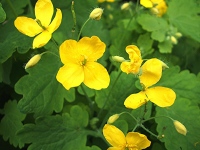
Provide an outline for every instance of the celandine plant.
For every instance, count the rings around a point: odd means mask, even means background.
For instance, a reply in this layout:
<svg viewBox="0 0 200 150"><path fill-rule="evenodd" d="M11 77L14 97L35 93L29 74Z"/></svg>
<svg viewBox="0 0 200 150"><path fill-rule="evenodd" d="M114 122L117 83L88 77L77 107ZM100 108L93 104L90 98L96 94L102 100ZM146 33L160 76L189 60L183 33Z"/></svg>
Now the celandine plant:
<svg viewBox="0 0 200 150"><path fill-rule="evenodd" d="M153 150L157 149L178 150L200 150L200 121L199 99L200 95L199 60L200 40L199 26L200 22L199 15L199 9L200 3L194 0L188 1L181 0L177 1L163 0L141 0L124 2L123 0L79 0L73 1L39 0L9 0L1 2L0 9L1 34L0 41L0 71L1 90L0 94L2 104L1 110L2 118L0 123L1 145L1 149L56 150L139 150L146 149Z"/></svg>

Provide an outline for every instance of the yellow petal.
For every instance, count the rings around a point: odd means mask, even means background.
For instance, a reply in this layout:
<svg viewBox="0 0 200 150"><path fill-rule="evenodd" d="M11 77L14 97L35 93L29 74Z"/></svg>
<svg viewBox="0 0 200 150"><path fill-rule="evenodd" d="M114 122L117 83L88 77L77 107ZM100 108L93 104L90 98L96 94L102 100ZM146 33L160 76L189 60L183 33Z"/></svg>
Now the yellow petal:
<svg viewBox="0 0 200 150"><path fill-rule="evenodd" d="M162 75L162 61L158 60L160 59L153 58L148 60L142 65L142 73L140 77L139 75L140 81L146 88L147 88L157 83L160 79Z"/></svg>
<svg viewBox="0 0 200 150"><path fill-rule="evenodd" d="M174 102L176 98L176 94L175 93L172 89L164 87L156 86L158 87L154 87L147 89L146 90L146 94L148 97L150 101L154 103L160 107L166 107L171 106Z"/></svg>
<svg viewBox="0 0 200 150"><path fill-rule="evenodd" d="M25 17L17 17L15 21L14 22L15 27L22 33L30 37L33 37L43 31L43 29L39 26L37 22L31 18Z"/></svg>
<svg viewBox="0 0 200 150"><path fill-rule="evenodd" d="M144 149L150 146L151 142L148 140L146 136L137 132L129 132L126 136L127 145L131 147L131 146L135 145L133 146L138 146L135 148L140 149Z"/></svg>
<svg viewBox="0 0 200 150"><path fill-rule="evenodd" d="M134 45L129 45L126 47L126 51L129 55L130 60L141 59L141 55L140 51L138 47Z"/></svg>
<svg viewBox="0 0 200 150"><path fill-rule="evenodd" d="M152 4L151 0L140 0L140 4L145 7L148 8L152 8L153 6L153 2Z"/></svg>
<svg viewBox="0 0 200 150"><path fill-rule="evenodd" d="M108 73L106 69L100 64L96 62L87 62L85 66L84 67L84 72L85 76L84 80L84 84L90 88L94 89L99 90L103 88L107 88L110 82L110 78Z"/></svg>
<svg viewBox="0 0 200 150"><path fill-rule="evenodd" d="M80 54L87 57L85 58L89 61L95 61L101 57L102 57L104 52L105 52L106 45L96 36L92 36L91 38L87 37L83 37L78 43L78 49Z"/></svg>
<svg viewBox="0 0 200 150"><path fill-rule="evenodd" d="M48 31L52 33L60 26L62 19L62 13L60 9L57 9L56 15L55 16L53 20L47 29Z"/></svg>
<svg viewBox="0 0 200 150"><path fill-rule="evenodd" d="M35 6L35 13L36 19L37 19L41 22L42 26L44 26L46 28L48 27L51 21L51 20L53 13L53 5L51 1L52 0L38 0Z"/></svg>
<svg viewBox="0 0 200 150"><path fill-rule="evenodd" d="M113 125L105 124L105 126L103 128L103 134L105 138L109 143L110 144L114 147L120 147L121 145L121 150L124 146L124 150L126 145L125 134L124 136L123 132ZM116 149L111 149L114 150ZM117 148L116 150L118 150Z"/></svg>
<svg viewBox="0 0 200 150"><path fill-rule="evenodd" d="M144 91L142 91L136 94L132 94L128 97L126 99L124 102L125 107L133 109L135 109L146 103L148 100L146 96Z"/></svg>
<svg viewBox="0 0 200 150"><path fill-rule="evenodd" d="M110 147L106 150L122 150L122 148L118 147ZM123 150L124 150L124 149L123 148Z"/></svg>
<svg viewBox="0 0 200 150"><path fill-rule="evenodd" d="M67 63L69 64L65 65L59 69L58 73L57 74L56 78L58 81L59 82L68 90L73 87L79 86L83 81L84 79L84 74L82 66L74 64Z"/></svg>
<svg viewBox="0 0 200 150"><path fill-rule="evenodd" d="M129 73L138 74L138 73L140 69L141 63L127 62L122 62L120 66L121 70L126 73L129 74Z"/></svg>
<svg viewBox="0 0 200 150"><path fill-rule="evenodd" d="M59 51L61 60L63 64L72 63L77 63L78 65L78 60L77 60L80 55L78 52L77 41L73 40L65 40L60 46Z"/></svg>
<svg viewBox="0 0 200 150"><path fill-rule="evenodd" d="M35 37L33 41L33 49L41 47L48 43L48 42L51 38L51 36L52 36L50 32L46 31L43 31L43 32Z"/></svg>

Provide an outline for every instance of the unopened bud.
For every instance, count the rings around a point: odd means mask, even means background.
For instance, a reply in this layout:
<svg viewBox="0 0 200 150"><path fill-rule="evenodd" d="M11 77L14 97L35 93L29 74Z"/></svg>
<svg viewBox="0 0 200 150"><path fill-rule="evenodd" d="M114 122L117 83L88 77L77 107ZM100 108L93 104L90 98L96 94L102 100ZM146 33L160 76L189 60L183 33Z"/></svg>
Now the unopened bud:
<svg viewBox="0 0 200 150"><path fill-rule="evenodd" d="M182 35L180 32L176 32L175 35L178 39L179 38L183 36Z"/></svg>
<svg viewBox="0 0 200 150"><path fill-rule="evenodd" d="M107 122L108 124L112 124L113 123L118 119L120 115L119 114L115 114L111 116L110 116Z"/></svg>
<svg viewBox="0 0 200 150"><path fill-rule="evenodd" d="M183 124L176 120L173 121L175 122L173 122L176 130L177 130L178 133L185 135L187 134L187 130L185 126Z"/></svg>
<svg viewBox="0 0 200 150"><path fill-rule="evenodd" d="M121 7L121 10L128 10L130 6L129 2L124 3Z"/></svg>
<svg viewBox="0 0 200 150"><path fill-rule="evenodd" d="M41 54L37 54L35 55L29 60L25 66L25 69L29 68L33 66L38 63L41 58Z"/></svg>
<svg viewBox="0 0 200 150"><path fill-rule="evenodd" d="M96 20L100 20L103 12L103 9L101 8L95 8L90 14L89 18Z"/></svg>
<svg viewBox="0 0 200 150"><path fill-rule="evenodd" d="M173 36L171 36L170 39L173 44L177 44L178 43L177 39Z"/></svg>
<svg viewBox="0 0 200 150"><path fill-rule="evenodd" d="M170 67L167 66L167 64L165 64L162 60L162 68L163 70Z"/></svg>
<svg viewBox="0 0 200 150"><path fill-rule="evenodd" d="M159 14L159 10L155 7L153 7L152 9L151 7L151 12L156 15Z"/></svg>
<svg viewBox="0 0 200 150"><path fill-rule="evenodd" d="M124 62L126 60L122 57L118 56L112 56L113 61L118 62Z"/></svg>

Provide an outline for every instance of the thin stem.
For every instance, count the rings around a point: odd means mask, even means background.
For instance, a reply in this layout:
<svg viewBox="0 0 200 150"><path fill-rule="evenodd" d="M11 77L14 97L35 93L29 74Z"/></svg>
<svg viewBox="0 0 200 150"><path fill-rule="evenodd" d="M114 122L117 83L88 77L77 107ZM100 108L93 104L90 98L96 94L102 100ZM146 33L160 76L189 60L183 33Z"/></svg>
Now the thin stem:
<svg viewBox="0 0 200 150"><path fill-rule="evenodd" d="M155 137L158 138L158 135L157 135L153 133L144 126L141 124L140 127L141 127L146 131Z"/></svg>
<svg viewBox="0 0 200 150"><path fill-rule="evenodd" d="M13 13L15 17L19 17L18 16L10 0L6 0Z"/></svg>
<svg viewBox="0 0 200 150"><path fill-rule="evenodd" d="M172 117L162 115L162 116L151 117L147 119L142 121L142 123L143 123L150 120L157 118L164 117L169 119L173 121L175 119L170 118Z"/></svg>
<svg viewBox="0 0 200 150"><path fill-rule="evenodd" d="M97 116L97 118L99 118L108 101L108 99L109 99L113 89L119 78L122 73L121 70L117 77L112 86L107 97L103 106L99 112ZM102 121L102 123L103 123L103 122Z"/></svg>
<svg viewBox="0 0 200 150"><path fill-rule="evenodd" d="M72 15L73 19L73 22L74 24L72 28L72 39L73 37L75 32L76 26L76 16L74 8L74 1L72 1L71 8Z"/></svg>
<svg viewBox="0 0 200 150"><path fill-rule="evenodd" d="M136 124L132 131L133 132L136 130L139 125L137 124Z"/></svg>
<svg viewBox="0 0 200 150"><path fill-rule="evenodd" d="M55 44L55 45L58 50L59 50L59 46L58 45L52 35L51 41Z"/></svg>
<svg viewBox="0 0 200 150"><path fill-rule="evenodd" d="M84 88L83 87L82 83L81 86L80 86L84 94L85 95L90 107L91 112L91 116L93 113L93 102L87 94Z"/></svg>
<svg viewBox="0 0 200 150"><path fill-rule="evenodd" d="M82 26L78 35L77 40L77 42L80 38L80 36L84 27L90 19L89 17Z"/></svg>
<svg viewBox="0 0 200 150"><path fill-rule="evenodd" d="M28 0L28 5L30 10L31 16L34 16L34 13L33 8L31 2L31 0Z"/></svg>

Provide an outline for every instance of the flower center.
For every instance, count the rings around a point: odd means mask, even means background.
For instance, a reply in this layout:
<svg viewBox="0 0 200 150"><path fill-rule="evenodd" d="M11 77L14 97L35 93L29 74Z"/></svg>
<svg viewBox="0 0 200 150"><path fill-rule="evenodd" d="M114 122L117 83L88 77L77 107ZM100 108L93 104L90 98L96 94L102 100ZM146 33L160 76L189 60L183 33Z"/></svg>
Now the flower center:
<svg viewBox="0 0 200 150"><path fill-rule="evenodd" d="M87 62L87 60L86 56L82 55L81 54L80 60L80 64L81 66L85 66Z"/></svg>
<svg viewBox="0 0 200 150"><path fill-rule="evenodd" d="M35 19L35 20L38 24L43 30L46 30L46 27L44 27L39 19Z"/></svg>
<svg viewBox="0 0 200 150"><path fill-rule="evenodd" d="M126 147L127 150L139 150L138 146L136 145L131 144L127 144Z"/></svg>

